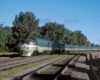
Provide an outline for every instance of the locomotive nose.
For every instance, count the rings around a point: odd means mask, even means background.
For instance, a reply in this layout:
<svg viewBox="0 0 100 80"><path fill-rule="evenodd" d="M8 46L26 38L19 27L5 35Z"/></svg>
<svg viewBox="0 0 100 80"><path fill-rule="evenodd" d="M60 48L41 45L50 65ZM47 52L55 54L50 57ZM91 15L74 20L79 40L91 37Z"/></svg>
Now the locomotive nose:
<svg viewBox="0 0 100 80"><path fill-rule="evenodd" d="M26 44L24 44L23 46L25 49L26 45Z"/></svg>

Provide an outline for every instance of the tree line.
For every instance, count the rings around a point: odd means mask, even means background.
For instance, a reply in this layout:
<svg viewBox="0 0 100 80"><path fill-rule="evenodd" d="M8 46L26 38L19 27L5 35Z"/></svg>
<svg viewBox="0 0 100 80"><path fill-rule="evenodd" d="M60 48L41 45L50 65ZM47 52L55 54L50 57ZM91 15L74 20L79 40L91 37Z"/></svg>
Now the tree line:
<svg viewBox="0 0 100 80"><path fill-rule="evenodd" d="M65 28L64 24L60 24L56 22L49 22L43 25L44 26L39 26L39 19L37 19L35 15L33 14L35 13L29 12L21 12L17 15L15 15L15 18L13 22L12 20L13 26L6 26L0 25L0 52L11 51L17 51L17 46L19 42L24 40L29 37L34 36L42 38L51 40L59 42L62 42L66 44L76 45L83 46L81 45L88 46L99 46L98 44L90 43L92 42L88 41L87 37L80 31L78 30L74 31L68 30L70 29Z"/></svg>

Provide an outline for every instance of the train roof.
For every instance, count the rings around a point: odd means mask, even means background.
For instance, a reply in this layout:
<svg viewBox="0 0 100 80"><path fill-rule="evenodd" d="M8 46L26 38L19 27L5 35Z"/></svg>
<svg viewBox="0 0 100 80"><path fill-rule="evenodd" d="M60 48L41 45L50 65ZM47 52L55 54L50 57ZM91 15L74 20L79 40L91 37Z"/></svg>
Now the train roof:
<svg viewBox="0 0 100 80"><path fill-rule="evenodd" d="M52 40L48 40L43 38L36 37L32 36L34 37L30 37L27 39L34 39L38 41L41 41L39 40L44 41L50 41Z"/></svg>

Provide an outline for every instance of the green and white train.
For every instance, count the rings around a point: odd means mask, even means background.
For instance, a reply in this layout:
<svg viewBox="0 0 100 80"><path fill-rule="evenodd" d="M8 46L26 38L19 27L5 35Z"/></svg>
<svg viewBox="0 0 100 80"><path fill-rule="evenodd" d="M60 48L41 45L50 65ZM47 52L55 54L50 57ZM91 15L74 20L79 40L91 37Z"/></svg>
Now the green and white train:
<svg viewBox="0 0 100 80"><path fill-rule="evenodd" d="M77 51L92 50L99 50L99 47L84 46L71 45L62 43L60 42L56 42L44 39L42 38L33 37L25 39L25 41L23 42L19 42L19 54L22 56L29 56L41 54L48 54L63 53L65 50L65 52L70 51Z"/></svg>
<svg viewBox="0 0 100 80"><path fill-rule="evenodd" d="M65 45L62 43L52 41L41 38L33 37L27 39L23 42L19 42L19 52L21 56L29 56L41 54L51 54L61 52L65 51L64 50Z"/></svg>

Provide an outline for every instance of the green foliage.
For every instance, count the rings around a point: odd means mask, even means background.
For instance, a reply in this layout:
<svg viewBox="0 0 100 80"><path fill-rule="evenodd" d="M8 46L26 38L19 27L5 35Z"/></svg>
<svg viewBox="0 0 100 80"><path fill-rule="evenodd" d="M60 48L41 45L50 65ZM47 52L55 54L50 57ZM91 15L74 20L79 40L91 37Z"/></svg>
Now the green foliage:
<svg viewBox="0 0 100 80"><path fill-rule="evenodd" d="M64 36L67 37L68 37L68 35L72 33L72 31L66 28L65 27L65 32Z"/></svg>
<svg viewBox="0 0 100 80"><path fill-rule="evenodd" d="M96 45L93 43L91 43L91 47L94 47Z"/></svg>
<svg viewBox="0 0 100 80"><path fill-rule="evenodd" d="M0 26L0 52L10 51L8 50L10 50L8 45L11 45L13 43L12 38L13 40L12 35L12 29L8 26L2 27L4 26Z"/></svg>
<svg viewBox="0 0 100 80"><path fill-rule="evenodd" d="M55 22L50 22L48 23L47 23L43 26L41 28L41 35L43 38L55 41L60 41L60 42L64 41L64 39L65 29L63 24L58 24Z"/></svg>
<svg viewBox="0 0 100 80"><path fill-rule="evenodd" d="M15 17L15 21L14 19L13 24L14 26L12 28L13 32L13 36L16 40L16 42L17 42L21 41L30 36L37 36L38 34L37 35L38 31L37 33L38 29L38 25L39 21L38 18L37 20L34 14L30 12L24 12L26 13L20 12L18 16L17 14Z"/></svg>
<svg viewBox="0 0 100 80"><path fill-rule="evenodd" d="M75 32L71 32L68 36L66 42L68 44L79 45L82 46L80 45L89 46L90 44L90 43L87 39L85 35L82 33L80 32L82 31L73 31Z"/></svg>

